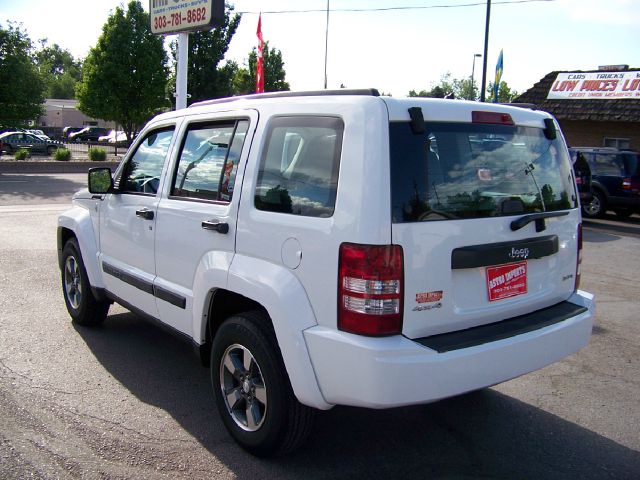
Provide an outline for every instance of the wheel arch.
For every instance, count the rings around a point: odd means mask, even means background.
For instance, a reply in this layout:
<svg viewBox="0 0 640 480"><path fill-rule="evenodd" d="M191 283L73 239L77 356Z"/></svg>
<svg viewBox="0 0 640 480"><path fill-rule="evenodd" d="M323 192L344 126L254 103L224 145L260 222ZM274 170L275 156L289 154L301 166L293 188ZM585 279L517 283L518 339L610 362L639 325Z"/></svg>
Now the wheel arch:
<svg viewBox="0 0 640 480"><path fill-rule="evenodd" d="M303 334L304 330L317 324L314 314L303 286L290 270L263 260L236 254L230 267L226 288L213 289L209 293L206 314L206 321L202 322L199 342L197 338L201 359L210 352L211 342L217 330L226 318L236 313L253 310L263 311L271 321L290 382L297 399L303 404L320 409L328 409L333 406L325 401L318 384Z"/></svg>

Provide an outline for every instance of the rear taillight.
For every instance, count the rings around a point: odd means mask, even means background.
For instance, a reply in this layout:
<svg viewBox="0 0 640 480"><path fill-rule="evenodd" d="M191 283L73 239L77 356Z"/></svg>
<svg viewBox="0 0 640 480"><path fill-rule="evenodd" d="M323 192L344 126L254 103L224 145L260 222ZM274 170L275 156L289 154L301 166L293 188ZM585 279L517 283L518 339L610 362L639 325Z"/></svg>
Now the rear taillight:
<svg viewBox="0 0 640 480"><path fill-rule="evenodd" d="M506 113L495 112L485 111L472 111L472 123L488 124L507 125L513 126L514 122L510 114Z"/></svg>
<svg viewBox="0 0 640 480"><path fill-rule="evenodd" d="M399 245L365 245L345 243L340 246L338 301L338 328L344 331L363 335L376 336L399 334L402 330L403 304L403 251Z"/></svg>
<svg viewBox="0 0 640 480"><path fill-rule="evenodd" d="M623 178L622 185L622 189L628 191L630 191L634 193L640 193L640 182L636 181L635 181L631 178Z"/></svg>
<svg viewBox="0 0 640 480"><path fill-rule="evenodd" d="M576 292L579 289L581 276L581 268L583 245L583 232L582 223L578 224L577 239L577 260L575 282L575 288Z"/></svg>

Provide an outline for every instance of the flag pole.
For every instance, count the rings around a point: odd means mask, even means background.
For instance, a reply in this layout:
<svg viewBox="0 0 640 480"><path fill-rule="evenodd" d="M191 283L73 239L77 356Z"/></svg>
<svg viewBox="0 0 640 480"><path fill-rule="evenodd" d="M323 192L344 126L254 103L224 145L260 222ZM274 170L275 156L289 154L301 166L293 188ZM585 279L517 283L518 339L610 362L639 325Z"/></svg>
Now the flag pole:
<svg viewBox="0 0 640 480"><path fill-rule="evenodd" d="M490 16L491 0L487 0L486 24L485 29L484 55L483 62L483 69L480 100L481 102L485 102L486 79L487 71L487 60L488 48L489 32Z"/></svg>

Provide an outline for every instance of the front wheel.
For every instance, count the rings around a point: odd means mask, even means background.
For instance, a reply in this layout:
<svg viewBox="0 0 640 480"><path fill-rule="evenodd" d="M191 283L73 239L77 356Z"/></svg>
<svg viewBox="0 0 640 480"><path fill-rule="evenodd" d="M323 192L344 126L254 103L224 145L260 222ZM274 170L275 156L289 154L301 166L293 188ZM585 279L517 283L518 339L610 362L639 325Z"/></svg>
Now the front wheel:
<svg viewBox="0 0 640 480"><path fill-rule="evenodd" d="M263 312L247 312L232 317L225 321L215 335L211 355L211 376L215 400L224 424L230 434L241 447L257 456L269 456L288 453L300 446L308 436L312 426L314 410L299 403L292 390L269 318Z"/></svg>
<svg viewBox="0 0 640 480"><path fill-rule="evenodd" d="M90 285L79 247L76 240L73 238L67 241L64 247L62 257L62 269L61 276L63 293L66 306L69 313L73 321L81 325L97 325L103 322L107 315L109 307L109 302L96 300L91 291Z"/></svg>

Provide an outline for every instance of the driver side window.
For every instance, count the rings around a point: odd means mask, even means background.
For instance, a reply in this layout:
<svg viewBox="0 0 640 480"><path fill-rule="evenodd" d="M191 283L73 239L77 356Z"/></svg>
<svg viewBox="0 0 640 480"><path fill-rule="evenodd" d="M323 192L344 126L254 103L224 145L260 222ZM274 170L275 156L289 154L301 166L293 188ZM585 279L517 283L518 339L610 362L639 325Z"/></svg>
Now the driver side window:
<svg viewBox="0 0 640 480"><path fill-rule="evenodd" d="M138 146L136 151L129 159L124 169L119 185L120 191L124 193L133 193L155 195L158 191L161 174L163 168L174 131L173 127L150 132Z"/></svg>

